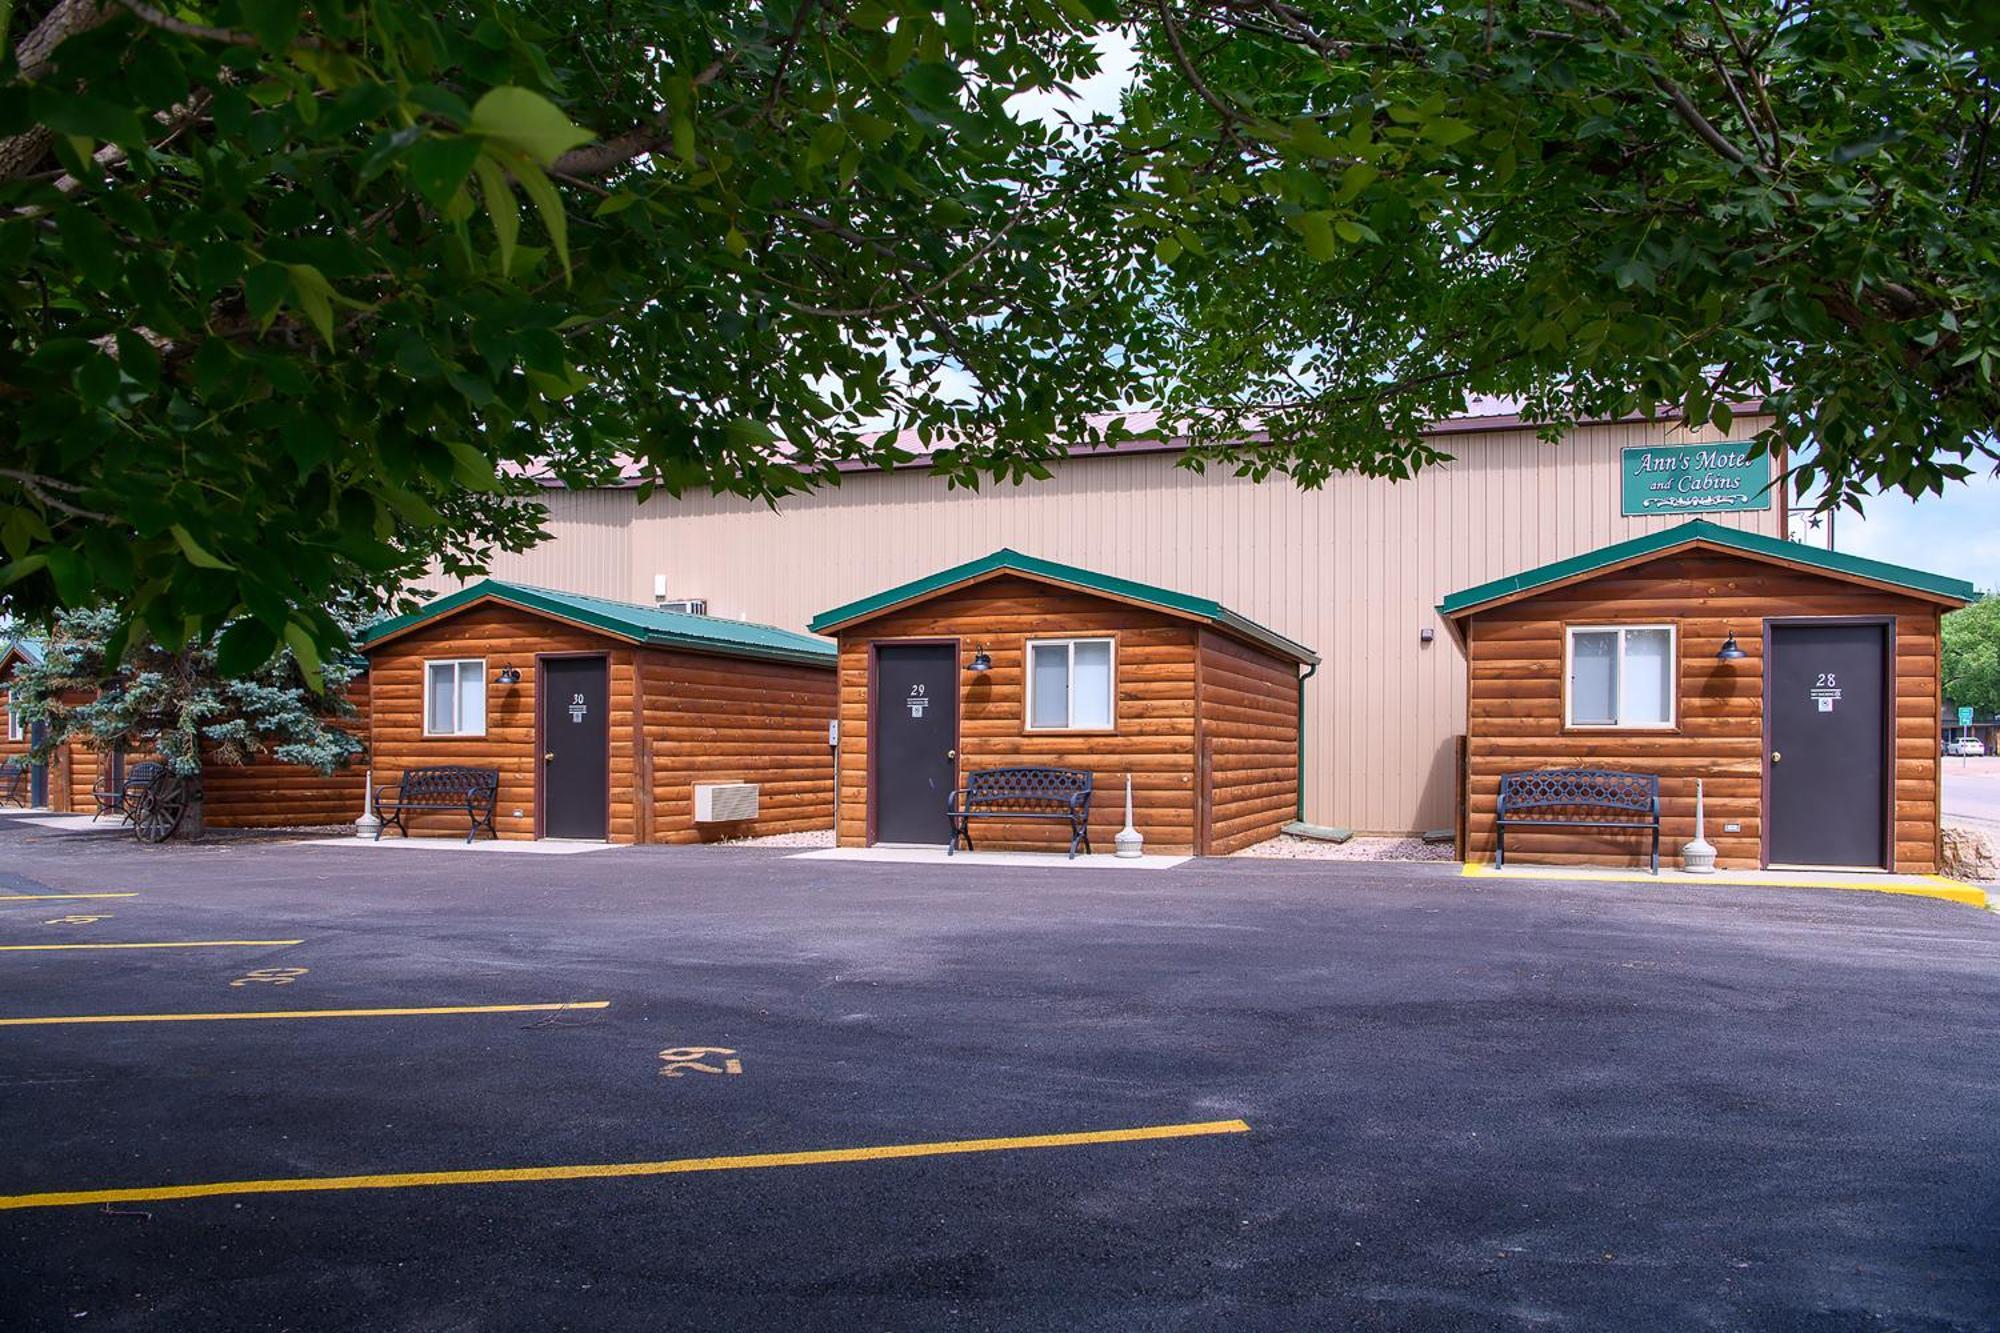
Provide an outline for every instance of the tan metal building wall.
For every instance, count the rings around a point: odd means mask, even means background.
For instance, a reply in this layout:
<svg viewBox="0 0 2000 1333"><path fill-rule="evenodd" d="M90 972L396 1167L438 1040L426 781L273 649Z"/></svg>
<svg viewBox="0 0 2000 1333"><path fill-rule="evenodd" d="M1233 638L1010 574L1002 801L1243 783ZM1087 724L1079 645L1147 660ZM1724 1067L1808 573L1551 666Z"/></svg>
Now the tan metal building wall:
<svg viewBox="0 0 2000 1333"><path fill-rule="evenodd" d="M848 476L839 488L786 500L777 511L732 497L657 497L638 507L629 489L551 496L552 543L495 563L494 576L630 601L650 601L655 574L665 574L670 597L706 597L711 614L800 628L817 612L1004 547L1213 599L1318 651L1325 662L1307 688L1307 819L1374 832L1448 828L1452 822L1454 736L1463 728L1466 667L1462 652L1433 606L1447 593L1686 520L1620 517L1619 448L1745 439L1765 422L1744 418L1728 436L1641 423L1586 427L1555 447L1522 430L1452 434L1444 445L1457 459L1402 483L1340 476L1318 491L1178 468L1169 452L1079 459L1060 467L1051 481L972 492L951 490L921 470ZM1701 516L1783 537L1782 505L1762 512Z"/></svg>

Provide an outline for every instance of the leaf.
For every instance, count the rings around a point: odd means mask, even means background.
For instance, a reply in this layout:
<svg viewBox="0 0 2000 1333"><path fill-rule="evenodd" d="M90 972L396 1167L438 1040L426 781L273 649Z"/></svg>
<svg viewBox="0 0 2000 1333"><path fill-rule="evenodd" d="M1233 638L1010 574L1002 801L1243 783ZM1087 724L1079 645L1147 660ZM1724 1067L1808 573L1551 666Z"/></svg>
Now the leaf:
<svg viewBox="0 0 2000 1333"><path fill-rule="evenodd" d="M1314 261L1325 262L1335 257L1338 247L1335 237L1330 214L1322 211L1304 213L1291 220L1294 227L1302 236L1308 253Z"/></svg>
<svg viewBox="0 0 2000 1333"><path fill-rule="evenodd" d="M445 440L445 445L452 455L454 462L454 474L461 483L474 490L488 492L498 491L500 487L490 460L471 444L454 440Z"/></svg>
<svg viewBox="0 0 2000 1333"><path fill-rule="evenodd" d="M297 308L321 335L330 350L334 347L332 311L333 289L318 268L309 264L286 265Z"/></svg>
<svg viewBox="0 0 2000 1333"><path fill-rule="evenodd" d="M1358 162L1349 166L1342 172L1334 198L1337 203L1349 203L1381 175L1379 168L1369 163Z"/></svg>
<svg viewBox="0 0 2000 1333"><path fill-rule="evenodd" d="M283 637L297 661L309 687L316 693L323 693L325 688L322 664L317 647L308 628L296 621L288 621L284 628Z"/></svg>
<svg viewBox="0 0 2000 1333"><path fill-rule="evenodd" d="M1463 141L1476 133L1473 127L1462 121L1449 118L1439 118L1426 123L1420 133L1422 138L1441 146L1448 147Z"/></svg>
<svg viewBox="0 0 2000 1333"><path fill-rule="evenodd" d="M284 265L263 262L248 273L244 282L245 300L250 312L259 319L260 331L268 329L290 285L290 277ZM211 339L209 345L220 345Z"/></svg>
<svg viewBox="0 0 2000 1333"><path fill-rule="evenodd" d="M574 124L559 108L538 93L517 86L502 86L490 90L473 105L468 129L514 147L540 165L550 165L563 153L595 138L590 132Z"/></svg>
<svg viewBox="0 0 2000 1333"><path fill-rule="evenodd" d="M230 570L235 567L213 555L197 542L183 525L175 524L169 526L169 531L189 563L199 568L215 570Z"/></svg>
<svg viewBox="0 0 2000 1333"><path fill-rule="evenodd" d="M520 228L520 216L518 203L499 166L487 156L482 155L474 161L473 169L477 174L483 199L497 239L501 271L503 275L511 272L513 258Z"/></svg>
<svg viewBox="0 0 2000 1333"><path fill-rule="evenodd" d="M1651 264L1635 256L1621 264L1616 271L1615 277L1618 287L1623 288L1639 287L1649 292L1656 291L1656 284L1654 270Z"/></svg>
<svg viewBox="0 0 2000 1333"><path fill-rule="evenodd" d="M225 676L238 677L248 676L267 663L277 646L277 636L257 619L241 619L229 626L219 638L216 649L217 670Z"/></svg>
<svg viewBox="0 0 2000 1333"><path fill-rule="evenodd" d="M517 160L510 166L513 174L536 207L563 266L566 283L572 276L567 237L566 217L561 200L550 180L539 168L531 163Z"/></svg>
<svg viewBox="0 0 2000 1333"><path fill-rule="evenodd" d="M297 34L299 23L299 6L296 0L240 0L245 23L250 30L269 51L278 52L290 46Z"/></svg>
<svg viewBox="0 0 2000 1333"><path fill-rule="evenodd" d="M424 138L410 149L406 158L407 168L412 182L423 197L436 208L444 209L462 184L482 151L482 140L472 136L433 137Z"/></svg>

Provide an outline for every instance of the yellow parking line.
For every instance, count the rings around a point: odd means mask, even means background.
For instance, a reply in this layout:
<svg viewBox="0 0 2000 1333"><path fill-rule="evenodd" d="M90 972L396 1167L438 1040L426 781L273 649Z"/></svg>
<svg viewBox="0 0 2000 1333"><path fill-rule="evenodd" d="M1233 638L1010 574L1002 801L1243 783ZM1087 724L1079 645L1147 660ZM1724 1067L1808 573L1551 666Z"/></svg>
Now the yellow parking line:
<svg viewBox="0 0 2000 1333"><path fill-rule="evenodd" d="M608 1007L609 1001L388 1008L214 1012L17 1017L0 1017L0 1027L85 1024L105 1024L385 1017L535 1012L567 1010L600 1010Z"/></svg>
<svg viewBox="0 0 2000 1333"><path fill-rule="evenodd" d="M0 945L0 952L27 951L196 948L215 947L263 947L292 946L304 943L303 939L283 939L279 940L218 940L149 942L34 944L18 944Z"/></svg>
<svg viewBox="0 0 2000 1333"><path fill-rule="evenodd" d="M1031 1136L897 1144L853 1148L624 1163L606 1163L496 1169L231 1181L143 1188L108 1189L0 1196L0 1210L152 1202L236 1195L292 1193L636 1177L818 1165L1124 1143L1244 1133L1251 1127L1239 1119Z"/></svg>
<svg viewBox="0 0 2000 1333"><path fill-rule="evenodd" d="M81 892L77 893L16 894L0 895L0 902L23 901L37 901L67 899L94 899L131 898L139 895L135 892Z"/></svg>

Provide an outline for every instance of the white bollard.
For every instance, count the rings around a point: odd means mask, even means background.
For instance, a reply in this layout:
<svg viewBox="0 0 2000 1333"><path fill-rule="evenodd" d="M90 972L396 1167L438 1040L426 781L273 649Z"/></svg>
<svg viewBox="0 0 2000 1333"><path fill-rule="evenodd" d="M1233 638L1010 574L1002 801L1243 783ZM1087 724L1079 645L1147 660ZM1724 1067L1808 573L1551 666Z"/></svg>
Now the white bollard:
<svg viewBox="0 0 2000 1333"><path fill-rule="evenodd" d="M1115 857L1131 859L1142 857L1143 839L1134 826L1133 811L1132 778L1128 772L1125 783L1125 823L1123 828L1115 837Z"/></svg>

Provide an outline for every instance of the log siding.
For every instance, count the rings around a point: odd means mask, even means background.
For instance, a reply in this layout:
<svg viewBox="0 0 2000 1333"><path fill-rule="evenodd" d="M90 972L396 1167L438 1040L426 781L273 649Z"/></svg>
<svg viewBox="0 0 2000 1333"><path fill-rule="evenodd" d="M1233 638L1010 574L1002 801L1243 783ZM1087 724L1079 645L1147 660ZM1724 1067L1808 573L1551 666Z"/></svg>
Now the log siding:
<svg viewBox="0 0 2000 1333"><path fill-rule="evenodd" d="M1468 615L1465 626L1469 667L1467 820L1469 860L1491 861L1495 846L1495 803L1501 774L1538 768L1591 766L1655 773L1661 777L1663 861L1694 835L1695 779L1704 780L1708 837L1723 868L1758 868L1764 863L1764 624L1767 620L1843 617L1893 617L1893 869L1905 873L1935 873L1939 838L1939 655L1941 607L1935 602L1804 570L1695 547ZM1677 629L1677 716L1674 728L1659 730L1564 727L1565 633L1570 625L1671 624ZM1525 828L1509 832L1509 863L1643 865L1645 833ZM1747 657L1732 664L1715 655L1732 631Z"/></svg>
<svg viewBox="0 0 2000 1333"><path fill-rule="evenodd" d="M960 657L959 772L1015 765L1076 767L1093 772L1096 790L1089 830L1094 850L1108 854L1123 823L1124 777L1132 776L1135 823L1151 853L1228 852L1275 834L1296 803L1296 669L1288 661L1179 617L1125 602L1014 575L1002 575L953 589L844 628L840 632L839 685L841 737L839 843L864 847L872 837L871 719L874 645L913 641L956 641ZM1108 730L1031 730L1026 727L1026 645L1031 640L1110 637L1114 644L1114 725ZM1064 841L1051 823L983 821L975 835L981 849L1058 851ZM1215 681L1212 718L1202 694L1203 668L1211 663ZM983 649L992 668L975 676L962 670ZM1225 792L1218 809L1211 792Z"/></svg>
<svg viewBox="0 0 2000 1333"><path fill-rule="evenodd" d="M499 601L475 603L371 648L371 749L377 782L390 782L405 769L443 763L498 768L501 780L495 823L502 839L539 837L537 798L541 771L537 664L550 656L602 654L608 661L609 841L682 843L827 828L832 823L833 769L826 728L834 712L833 672L825 668L646 647ZM483 657L487 682L486 733L480 737L424 735L424 662ZM738 824L698 825L693 822L693 787L697 782L755 781L761 785L759 819ZM462 837L462 820L413 820L415 833ZM512 664L522 679L512 687L494 683L500 668Z"/></svg>

